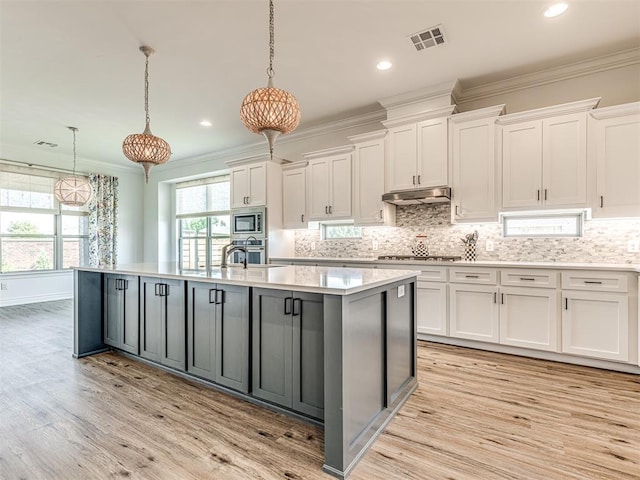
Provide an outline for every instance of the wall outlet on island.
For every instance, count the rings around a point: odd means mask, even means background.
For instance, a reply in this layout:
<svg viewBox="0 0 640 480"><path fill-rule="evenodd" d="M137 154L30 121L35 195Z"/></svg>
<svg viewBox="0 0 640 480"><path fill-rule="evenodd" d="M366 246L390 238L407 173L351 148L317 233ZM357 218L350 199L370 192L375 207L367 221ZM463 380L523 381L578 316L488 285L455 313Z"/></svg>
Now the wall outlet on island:
<svg viewBox="0 0 640 480"><path fill-rule="evenodd" d="M315 250L316 249L316 245L315 242L312 242L311 245L311 250Z"/></svg>
<svg viewBox="0 0 640 480"><path fill-rule="evenodd" d="M486 239L486 243L485 247L487 252L491 252L494 251L494 241L490 239L488 239L487 241Z"/></svg>
<svg viewBox="0 0 640 480"><path fill-rule="evenodd" d="M631 253L640 253L640 240L637 240L633 239L628 241L628 252Z"/></svg>
<svg viewBox="0 0 640 480"><path fill-rule="evenodd" d="M8 284L6 282L2 282L1 284L0 282L0 290L8 290Z"/></svg>
<svg viewBox="0 0 640 480"><path fill-rule="evenodd" d="M372 249L373 251L377 251L379 249L379 245L378 241L374 241L376 240L372 241Z"/></svg>

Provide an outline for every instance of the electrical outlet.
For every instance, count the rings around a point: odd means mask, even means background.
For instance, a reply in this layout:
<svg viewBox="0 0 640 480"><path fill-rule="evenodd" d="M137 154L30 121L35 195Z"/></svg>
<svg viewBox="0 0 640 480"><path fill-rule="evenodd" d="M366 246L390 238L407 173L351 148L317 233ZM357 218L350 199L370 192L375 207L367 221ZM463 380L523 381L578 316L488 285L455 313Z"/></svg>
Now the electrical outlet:
<svg viewBox="0 0 640 480"><path fill-rule="evenodd" d="M379 245L378 241L374 241L376 240L372 241L372 249L373 251L377 251L379 249Z"/></svg>
<svg viewBox="0 0 640 480"><path fill-rule="evenodd" d="M311 245L311 250L315 250L316 249L316 245L315 242L312 242Z"/></svg>
<svg viewBox="0 0 640 480"><path fill-rule="evenodd" d="M628 243L628 252L631 253L640 253L640 241L638 240L629 240Z"/></svg>
<svg viewBox="0 0 640 480"><path fill-rule="evenodd" d="M0 284L0 290L8 290L8 284L5 282L4 282Z"/></svg>
<svg viewBox="0 0 640 480"><path fill-rule="evenodd" d="M494 241L490 239L488 239L487 241L486 239L486 243L485 247L487 252L491 252L494 251Z"/></svg>

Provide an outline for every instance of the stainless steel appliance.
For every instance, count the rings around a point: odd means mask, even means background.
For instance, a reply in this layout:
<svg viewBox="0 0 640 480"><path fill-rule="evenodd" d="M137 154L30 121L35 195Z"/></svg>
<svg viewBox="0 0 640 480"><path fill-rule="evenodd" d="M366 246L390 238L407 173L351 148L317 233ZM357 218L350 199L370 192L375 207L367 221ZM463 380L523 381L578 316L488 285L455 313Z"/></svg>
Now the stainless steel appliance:
<svg viewBox="0 0 640 480"><path fill-rule="evenodd" d="M254 236L258 238L266 238L266 208L261 207L246 209L237 209L231 211L231 236L232 240L237 240Z"/></svg>
<svg viewBox="0 0 640 480"><path fill-rule="evenodd" d="M382 199L385 202L397 205L411 205L437 203L450 202L451 196L451 188L446 186L441 186L439 187L434 187L415 189L403 191L388 193L383 194Z"/></svg>
<svg viewBox="0 0 640 480"><path fill-rule="evenodd" d="M247 264L262 264L266 263L266 239L254 237L255 238L239 239L232 239L231 243L235 246L238 246L246 248ZM245 252L241 251L234 251L229 259L229 263L244 263Z"/></svg>
<svg viewBox="0 0 640 480"><path fill-rule="evenodd" d="M396 255L395 255L383 255L378 257L379 260L385 260L418 261L426 261L453 262L462 260L462 256L443 256L439 255L427 256Z"/></svg>

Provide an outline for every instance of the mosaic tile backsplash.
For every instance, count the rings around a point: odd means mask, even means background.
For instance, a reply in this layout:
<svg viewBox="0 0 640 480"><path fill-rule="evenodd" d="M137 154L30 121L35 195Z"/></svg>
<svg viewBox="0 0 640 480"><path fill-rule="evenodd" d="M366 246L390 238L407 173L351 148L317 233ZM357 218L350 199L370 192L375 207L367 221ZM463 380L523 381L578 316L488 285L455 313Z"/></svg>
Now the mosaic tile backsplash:
<svg viewBox="0 0 640 480"><path fill-rule="evenodd" d="M552 238L502 237L501 224L493 223L469 224L450 224L450 204L398 206L396 212L396 227L364 227L362 239L321 240L321 230L297 230L295 236L295 253L297 257L368 258L382 255L411 255L416 235L426 234L430 255L464 255L464 245L461 240L466 234L478 231L477 260L482 261L566 262L589 263L640 263L640 253L627 253L628 240L640 240L640 218L617 220L590 220L585 223L583 237L575 238ZM494 240L494 251L486 252L485 245L487 240ZM378 251L373 251L373 242L378 242Z"/></svg>

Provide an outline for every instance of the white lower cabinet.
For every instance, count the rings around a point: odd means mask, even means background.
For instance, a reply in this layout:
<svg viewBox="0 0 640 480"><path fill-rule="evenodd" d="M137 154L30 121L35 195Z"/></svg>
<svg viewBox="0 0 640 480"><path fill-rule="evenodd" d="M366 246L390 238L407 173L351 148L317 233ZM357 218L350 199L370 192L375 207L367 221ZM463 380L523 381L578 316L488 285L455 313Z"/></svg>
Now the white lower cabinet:
<svg viewBox="0 0 640 480"><path fill-rule="evenodd" d="M629 360L629 326L628 295L608 293L563 291L562 325L562 352L567 353L598 358L625 362Z"/></svg>
<svg viewBox="0 0 640 480"><path fill-rule="evenodd" d="M559 350L558 294L555 289L530 288L518 287L500 287L500 340L501 344L555 352Z"/></svg>
<svg viewBox="0 0 640 480"><path fill-rule="evenodd" d="M449 336L448 320L449 316L448 307L448 299L447 268L434 267L432 268L423 268L418 278L416 293L417 309L417 333L444 336Z"/></svg>
<svg viewBox="0 0 640 480"><path fill-rule="evenodd" d="M488 342L499 343L499 310L497 302L498 291L496 286L491 286L467 284L450 284L450 336L453 337Z"/></svg>

